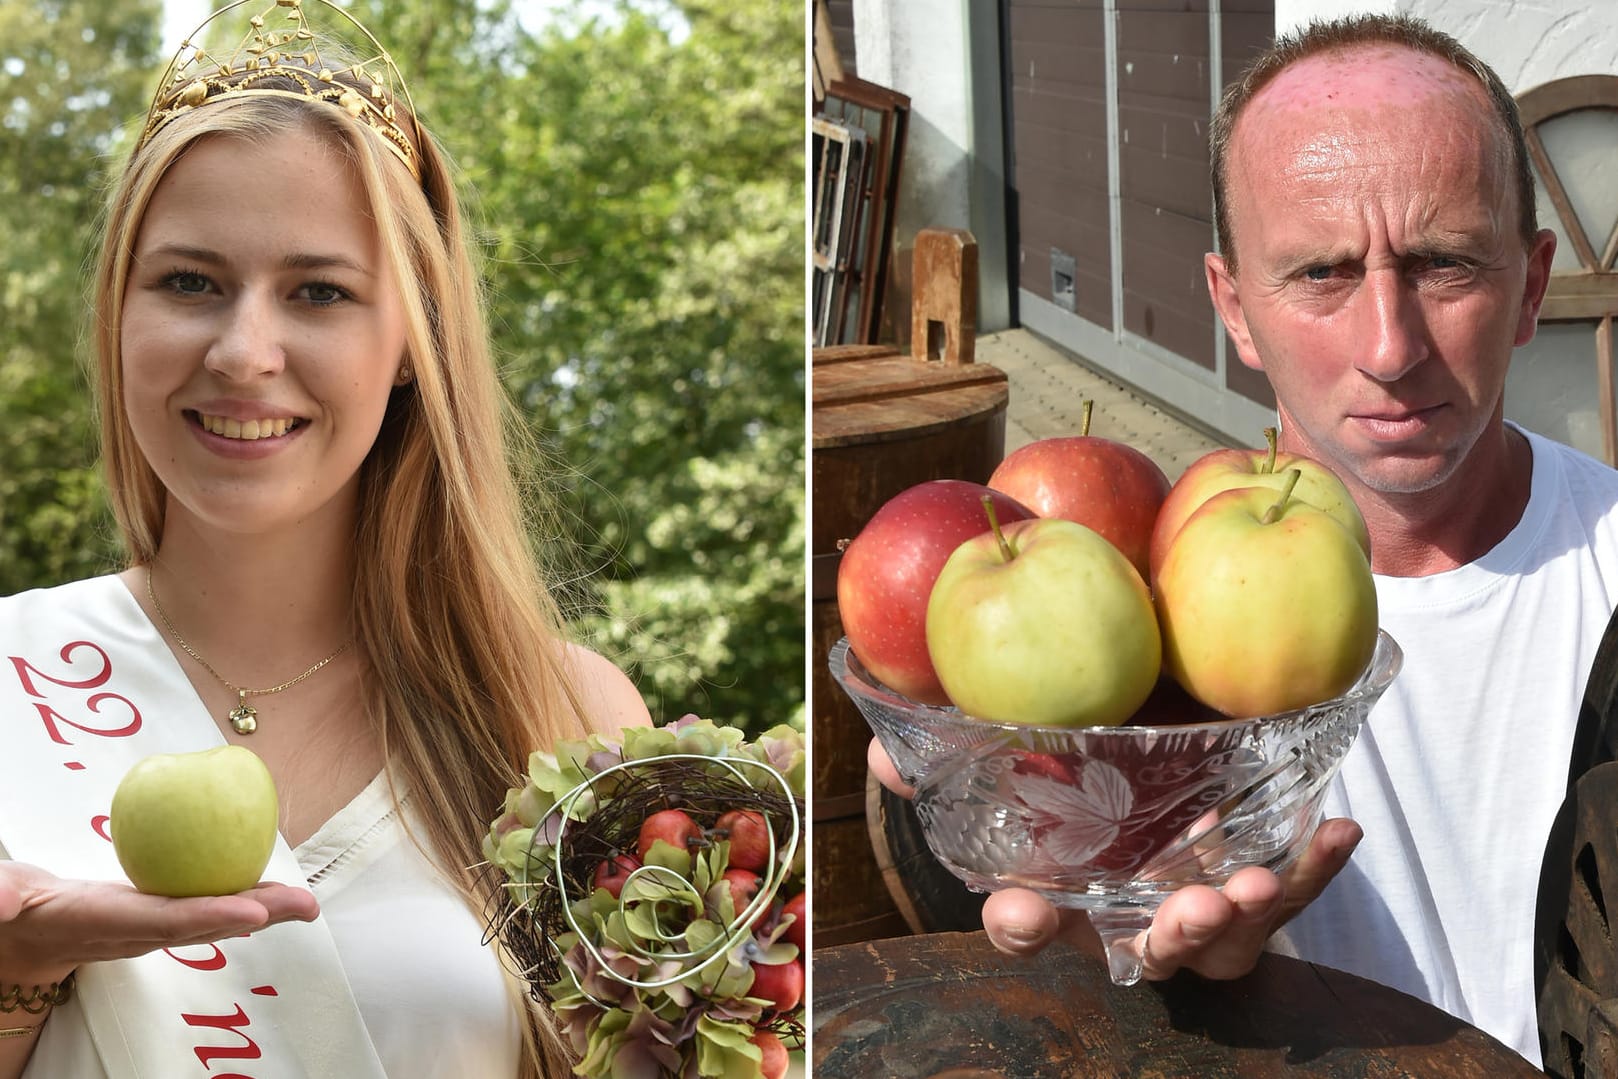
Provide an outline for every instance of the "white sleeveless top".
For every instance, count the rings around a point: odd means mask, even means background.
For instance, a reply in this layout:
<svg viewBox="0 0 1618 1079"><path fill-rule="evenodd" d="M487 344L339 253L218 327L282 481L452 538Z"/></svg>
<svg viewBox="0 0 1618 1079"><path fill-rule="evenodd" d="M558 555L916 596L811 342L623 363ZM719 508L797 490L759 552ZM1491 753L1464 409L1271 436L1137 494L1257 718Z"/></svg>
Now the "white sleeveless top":
<svg viewBox="0 0 1618 1079"><path fill-rule="evenodd" d="M520 1021L497 952L482 944L483 925L406 834L381 774L294 851L327 920L360 1011L389 1079L433 1079L446 1076L515 1077L518 1072L521 1040Z"/></svg>

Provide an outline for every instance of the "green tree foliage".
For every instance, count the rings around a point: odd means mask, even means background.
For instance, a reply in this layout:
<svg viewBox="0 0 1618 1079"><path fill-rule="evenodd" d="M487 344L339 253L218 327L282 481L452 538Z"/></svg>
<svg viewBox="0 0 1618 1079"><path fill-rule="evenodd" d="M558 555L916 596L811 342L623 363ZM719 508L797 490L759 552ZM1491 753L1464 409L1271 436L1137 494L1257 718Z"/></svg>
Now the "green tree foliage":
<svg viewBox="0 0 1618 1079"><path fill-rule="evenodd" d="M758 729L802 715L804 655L803 77L801 5L784 0L688 0L678 3L587 4L530 35L505 3L469 0L365 0L353 9L386 40L425 120L460 167L484 254L492 323L504 379L552 457L568 465L550 475L566 526L586 576L564 589L592 643L630 670L661 720L691 711ZM11 325L32 319L31 338L49 343L50 363L30 362L53 399L14 405L7 375L0 484L25 445L11 425L41 415L72 427L71 446L46 456L83 460L82 386L66 383L83 290L77 278L83 231L58 231L6 249L34 276L48 247L59 249L66 269L40 287L57 305L38 319L10 303L10 265L2 340L15 350ZM49 531L16 584L60 580L88 566L98 549L91 494L37 486L25 492L3 487L6 513L68 515L85 557L65 564ZM0 531L0 557L23 540L9 515ZM14 183L9 152L0 158L0 184Z"/></svg>
<svg viewBox="0 0 1618 1079"><path fill-rule="evenodd" d="M108 4L98 0L0 1L0 362L0 594L103 572L114 555L99 476L93 464L94 438L88 383L78 362L89 284L93 230L116 138L127 118L144 110L157 62L159 0Z"/></svg>

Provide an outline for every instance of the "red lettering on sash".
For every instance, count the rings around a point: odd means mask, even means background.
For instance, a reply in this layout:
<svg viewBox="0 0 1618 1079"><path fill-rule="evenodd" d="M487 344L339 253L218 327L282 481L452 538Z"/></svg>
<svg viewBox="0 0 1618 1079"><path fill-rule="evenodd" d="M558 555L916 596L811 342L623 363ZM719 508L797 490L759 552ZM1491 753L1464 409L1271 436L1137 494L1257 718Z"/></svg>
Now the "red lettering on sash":
<svg viewBox="0 0 1618 1079"><path fill-rule="evenodd" d="M244 1045L233 1047L197 1046L194 1051L204 1066L208 1067L213 1058L238 1059L260 1059L262 1053L256 1042L238 1028L250 1025L250 1019L238 1003L231 1015L203 1015L182 1013L181 1017L189 1025L196 1027L209 1027L221 1030L232 1030L243 1039Z"/></svg>
<svg viewBox="0 0 1618 1079"><path fill-rule="evenodd" d="M221 948L215 942L197 946L212 949L212 955L198 959L190 959L180 956L173 948L164 948L164 952L181 964L194 970L203 971L216 971L226 966L227 960Z"/></svg>
<svg viewBox="0 0 1618 1079"><path fill-rule="evenodd" d="M61 745L73 744L60 731L61 724L100 737L128 737L136 733L142 725L142 718L136 706L126 698L116 694L102 693L91 697L86 704L91 711L99 713L101 704L110 700L126 706L131 717L128 723L120 727L94 727L74 722L64 717L48 704L35 703L34 707L39 714L51 740Z"/></svg>
<svg viewBox="0 0 1618 1079"><path fill-rule="evenodd" d="M53 677L46 674L21 657L13 656L9 657L26 692L32 696L43 698L47 695L36 689L31 675L38 675L41 679L66 688L81 689L94 689L104 684L110 676L112 667L109 655L98 645L89 641L76 641L63 646L60 655L64 663L72 666L71 654L82 648L89 648L101 658L101 670L87 678L77 681Z"/></svg>
<svg viewBox="0 0 1618 1079"><path fill-rule="evenodd" d="M35 700L31 702L51 743L70 747L69 729L100 738L131 737L141 730L144 722L140 710L128 697L102 689L111 679L114 665L107 651L94 641L76 640L62 646L58 655L69 670L59 676L50 674L21 656L8 656L22 690ZM211 1074L213 1062L259 1060L265 1053L244 1028L253 1023L240 1003L234 1003L231 1014L179 1013L186 1026L233 1033L241 1042L234 1045L193 1045L193 1051L212 1079L256 1079L241 1072ZM208 973L226 968L228 958L218 942L162 949L173 960L194 971ZM91 815L88 826L102 839L111 842L109 814ZM259 996L278 996L275 986L263 984L251 987L250 992ZM87 766L77 759L63 762L68 770L83 771ZM87 721L68 719L63 710Z"/></svg>
<svg viewBox="0 0 1618 1079"><path fill-rule="evenodd" d="M112 661L103 647L91 641L81 640L65 644L59 652L62 661L70 667L76 666L75 654L87 649L99 660L94 671L81 678L51 675L21 656L8 656L24 693L43 701L51 697L41 686L46 683L71 690L87 691L97 689L107 683L112 673ZM37 702L34 706L49 738L56 744L65 746L73 744L62 729L68 727L99 737L129 737L140 731L142 718L138 709L128 698L116 693L100 692L92 695L83 703L89 711L99 716L104 705L111 703L128 713L127 723L121 714L112 719L109 725L84 724L68 719L50 704ZM82 762L69 762L66 767L83 769Z"/></svg>

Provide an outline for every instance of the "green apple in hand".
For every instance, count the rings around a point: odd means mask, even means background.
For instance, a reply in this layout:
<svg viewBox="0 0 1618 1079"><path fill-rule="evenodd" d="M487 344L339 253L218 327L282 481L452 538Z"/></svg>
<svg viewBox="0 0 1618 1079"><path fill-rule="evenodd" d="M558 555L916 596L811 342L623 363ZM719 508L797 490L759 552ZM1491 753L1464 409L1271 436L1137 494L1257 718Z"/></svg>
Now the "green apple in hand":
<svg viewBox="0 0 1618 1079"><path fill-rule="evenodd" d="M1341 695L1360 677L1375 650L1378 622L1377 598L1370 563L1358 539L1332 515L1294 497L1300 471L1290 468L1280 493L1267 487L1239 488L1214 495L1185 520L1153 582L1167 670L1195 699L1230 716L1256 717L1309 706Z"/></svg>
<svg viewBox="0 0 1618 1079"><path fill-rule="evenodd" d="M150 756L135 764L121 781L112 798L110 828L115 851L129 879L140 892L173 897L228 895L249 889L259 882L276 840L278 828L278 801L273 779L263 761L251 750L235 744L197 752Z"/></svg>
<svg viewBox="0 0 1618 1079"><path fill-rule="evenodd" d="M1016 521L1002 529L986 506L993 529L962 544L949 556L929 596L925 630L929 654L949 699L965 713L977 718L1019 724L1065 726L1116 725L1129 718L1150 694L1160 672L1161 645L1150 596L1138 572L1118 549L1096 532L1075 522L1056 518Z"/></svg>

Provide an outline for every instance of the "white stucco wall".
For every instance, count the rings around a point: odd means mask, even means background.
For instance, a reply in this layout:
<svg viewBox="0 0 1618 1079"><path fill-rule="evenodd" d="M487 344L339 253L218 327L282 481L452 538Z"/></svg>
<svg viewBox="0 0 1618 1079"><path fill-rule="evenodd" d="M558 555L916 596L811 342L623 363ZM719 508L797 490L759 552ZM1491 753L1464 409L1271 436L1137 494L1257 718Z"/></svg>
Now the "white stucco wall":
<svg viewBox="0 0 1618 1079"><path fill-rule="evenodd" d="M1416 16L1454 37L1490 64L1514 93L1572 74L1618 73L1618 3L1582 0L1275 0L1277 29L1280 33L1312 20L1354 12L1400 13Z"/></svg>
<svg viewBox="0 0 1618 1079"><path fill-rule="evenodd" d="M1356 12L1410 13L1454 37L1492 66L1514 94L1575 74L1618 74L1618 3L1577 0L1276 0L1277 32L1282 33L1316 19ZM1514 420L1597 456L1602 456L1593 323L1542 324L1534 340L1515 354L1506 389L1506 413ZM1588 111L1560 118L1542 129L1542 138L1598 252L1618 217L1618 186L1611 181L1618 172L1618 118ZM1563 234L1554 266L1558 271L1578 268L1572 247ZM1555 227L1555 210L1541 194L1538 213L1542 227Z"/></svg>
<svg viewBox="0 0 1618 1079"><path fill-rule="evenodd" d="M927 226L971 229L978 243L980 277L979 326L984 332L1007 328L1011 317L1007 292L1003 144L996 6L970 0L933 0L924 4L891 0L853 0L858 76L910 96L910 128L904 154L894 246L895 274L903 293L897 298L908 305L910 270L916 232ZM894 321L907 336L909 316L896 320L891 309L884 321Z"/></svg>

